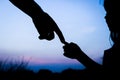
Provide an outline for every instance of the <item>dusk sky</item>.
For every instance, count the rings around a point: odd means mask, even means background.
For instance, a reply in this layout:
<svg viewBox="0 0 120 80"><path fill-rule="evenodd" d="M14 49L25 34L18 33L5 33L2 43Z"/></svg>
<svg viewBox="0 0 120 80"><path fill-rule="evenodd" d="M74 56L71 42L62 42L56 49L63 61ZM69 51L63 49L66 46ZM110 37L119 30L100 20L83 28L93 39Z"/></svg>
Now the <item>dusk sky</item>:
<svg viewBox="0 0 120 80"><path fill-rule="evenodd" d="M5 60L5 59L12 60L20 60L22 59L26 61L29 61L29 67L34 70L43 69L49 69L53 71L58 72L68 68L79 69L83 69L84 67L83 65L76 60L67 58L68 57L63 56L63 49L62 47L64 46L60 41L57 35L55 35L55 38L51 41L43 40L39 40L38 37L39 35L30 17L20 10L7 0L0 0L0 51L0 59ZM41 7L44 11L48 13L55 21L61 30L66 40L66 41L71 42L77 43L79 46L87 55L100 64L102 64L102 60L103 54L105 49L107 49L111 47L109 36L109 30L105 21L104 17L105 15L105 11L103 5L102 0L35 0Z"/></svg>

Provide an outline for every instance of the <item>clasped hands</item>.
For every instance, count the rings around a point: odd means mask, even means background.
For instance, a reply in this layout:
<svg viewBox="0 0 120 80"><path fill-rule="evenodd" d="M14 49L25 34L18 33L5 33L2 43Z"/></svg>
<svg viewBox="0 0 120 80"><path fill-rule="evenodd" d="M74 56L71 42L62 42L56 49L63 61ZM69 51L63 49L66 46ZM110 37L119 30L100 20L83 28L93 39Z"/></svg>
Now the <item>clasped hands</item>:
<svg viewBox="0 0 120 80"><path fill-rule="evenodd" d="M45 39L50 41L50 40L54 39L55 35L54 31L55 32L56 32L61 41L64 45L63 47L64 51L64 56L68 57L69 58L75 59L79 57L80 53L83 53L81 49L80 49L78 45L72 42L70 43L66 42L64 38L62 33L55 22L48 14L44 12L43 14L39 15L34 18L32 18L33 22L39 33L40 34L39 39L41 40Z"/></svg>

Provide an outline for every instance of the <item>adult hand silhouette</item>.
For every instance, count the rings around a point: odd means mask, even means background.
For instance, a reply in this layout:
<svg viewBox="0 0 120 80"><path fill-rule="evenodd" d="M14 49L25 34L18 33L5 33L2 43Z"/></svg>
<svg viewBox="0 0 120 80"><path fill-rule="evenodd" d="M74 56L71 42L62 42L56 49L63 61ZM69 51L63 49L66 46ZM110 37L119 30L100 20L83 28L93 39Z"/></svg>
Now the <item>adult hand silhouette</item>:
<svg viewBox="0 0 120 80"><path fill-rule="evenodd" d="M63 45L64 53L63 55L69 58L76 59L80 58L81 55L84 54L84 53L77 44L76 44L72 42L70 43L69 43L64 46Z"/></svg>
<svg viewBox="0 0 120 80"><path fill-rule="evenodd" d="M40 34L39 39L43 40L42 39L50 40L54 39L54 33L55 31L58 36L60 40L63 44L67 44L67 42L66 42L62 33L55 21L51 18L53 17L51 17L46 13L45 12L41 14L32 18L33 22L39 33Z"/></svg>
<svg viewBox="0 0 120 80"><path fill-rule="evenodd" d="M46 13L42 13L42 14L36 16L32 18L34 24L37 29L37 30L39 33L40 34L39 39L41 39L52 40L54 37L54 27L56 27L57 26L53 19Z"/></svg>
<svg viewBox="0 0 120 80"><path fill-rule="evenodd" d="M43 11L39 5L33 0L8 0L21 10L25 13L31 17L34 24L37 29L38 33L40 34L39 39L43 40L42 39L50 40L54 39L54 34L55 36L54 32L56 32L56 33L60 39L60 41L64 44L66 44L67 43L64 38L62 33L59 28L55 22L47 13Z"/></svg>

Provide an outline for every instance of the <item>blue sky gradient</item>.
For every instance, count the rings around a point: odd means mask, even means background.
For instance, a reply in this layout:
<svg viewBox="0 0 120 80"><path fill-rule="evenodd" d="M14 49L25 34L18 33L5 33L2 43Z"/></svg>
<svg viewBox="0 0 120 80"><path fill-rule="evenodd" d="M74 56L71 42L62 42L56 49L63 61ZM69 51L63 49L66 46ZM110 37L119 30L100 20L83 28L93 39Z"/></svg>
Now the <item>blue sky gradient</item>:
<svg viewBox="0 0 120 80"><path fill-rule="evenodd" d="M39 40L38 37L39 35L30 17L21 11L12 4L7 0L1 0L0 3L0 32L0 38L1 36L0 43L0 53L1 59L5 59L7 58L11 60L12 59L19 60L24 59L25 61L29 61L29 67L32 69L37 70L40 68L50 69L54 71L59 71L63 70L67 68L82 69L85 67L76 60L70 59L63 56L63 45L60 41L57 35L56 35L54 40L50 41L43 40ZM101 64L102 64L102 60L103 54L105 49L107 49L111 47L110 43L109 34L109 30L106 23L104 18L105 14L105 11L102 4L101 0L42 0L44 1L39 0L35 0L41 7L44 11L48 13L55 21L56 22L63 33L64 36L67 42L74 42L78 44L83 51L90 57L97 62Z"/></svg>

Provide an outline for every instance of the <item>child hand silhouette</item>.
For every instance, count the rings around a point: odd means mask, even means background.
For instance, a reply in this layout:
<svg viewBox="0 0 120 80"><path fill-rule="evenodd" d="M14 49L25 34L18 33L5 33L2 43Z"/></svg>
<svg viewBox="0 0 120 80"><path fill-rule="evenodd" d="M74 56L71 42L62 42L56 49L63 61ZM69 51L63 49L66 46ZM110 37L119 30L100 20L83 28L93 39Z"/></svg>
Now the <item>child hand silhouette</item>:
<svg viewBox="0 0 120 80"><path fill-rule="evenodd" d="M63 45L64 53L63 55L69 58L76 59L80 58L81 55L84 54L84 53L77 44L76 44L72 42L70 43L69 43L64 46Z"/></svg>

